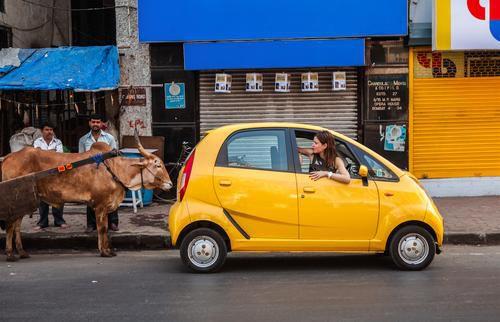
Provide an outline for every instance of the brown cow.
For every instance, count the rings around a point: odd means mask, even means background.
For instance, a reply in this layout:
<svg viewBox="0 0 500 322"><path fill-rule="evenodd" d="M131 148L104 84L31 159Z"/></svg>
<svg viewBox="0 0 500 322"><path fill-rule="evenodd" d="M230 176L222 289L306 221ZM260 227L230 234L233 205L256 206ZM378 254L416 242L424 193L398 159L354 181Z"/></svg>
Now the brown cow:
<svg viewBox="0 0 500 322"><path fill-rule="evenodd" d="M59 207L68 202L84 203L94 209L96 216L98 239L98 246L101 256L108 257L116 255L111 249L107 234L108 228L107 214L117 209L124 197L125 191L124 186L132 190L136 190L142 187L149 189L159 188L166 191L172 188L172 183L161 159L145 150L138 141L139 150L144 158L133 158L117 157L104 161L109 167L111 172L103 165L89 164L70 171L46 177L37 181L37 187L40 199L53 206ZM31 173L48 169L87 158L98 153L106 152L112 150L107 144L99 142L94 144L89 151L82 153L60 153L27 147L20 151L9 154L4 160L2 167L2 180L7 180ZM20 229L22 218L7 225L6 242L7 261L16 261L13 250L13 235L20 258L26 258L30 256L23 250L21 239ZM112 172L117 176L114 180Z"/></svg>

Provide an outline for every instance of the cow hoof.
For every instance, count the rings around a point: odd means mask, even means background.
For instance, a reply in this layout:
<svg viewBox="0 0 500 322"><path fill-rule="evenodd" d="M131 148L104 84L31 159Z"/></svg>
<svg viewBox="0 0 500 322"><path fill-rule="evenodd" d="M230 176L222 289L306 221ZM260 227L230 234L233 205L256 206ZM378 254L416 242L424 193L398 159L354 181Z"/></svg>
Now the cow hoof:
<svg viewBox="0 0 500 322"><path fill-rule="evenodd" d="M11 256L7 256L6 261L9 262L16 262L18 260L17 257L16 257L12 255Z"/></svg>
<svg viewBox="0 0 500 322"><path fill-rule="evenodd" d="M117 256L116 252L112 251L110 251L111 256L115 257L116 256Z"/></svg>
<svg viewBox="0 0 500 322"><path fill-rule="evenodd" d="M21 259L25 259L30 258L30 255L28 253L24 252L22 253L20 253L20 257Z"/></svg>
<svg viewBox="0 0 500 322"><path fill-rule="evenodd" d="M109 253L106 253L104 252L99 255L102 257L112 257L114 256Z"/></svg>

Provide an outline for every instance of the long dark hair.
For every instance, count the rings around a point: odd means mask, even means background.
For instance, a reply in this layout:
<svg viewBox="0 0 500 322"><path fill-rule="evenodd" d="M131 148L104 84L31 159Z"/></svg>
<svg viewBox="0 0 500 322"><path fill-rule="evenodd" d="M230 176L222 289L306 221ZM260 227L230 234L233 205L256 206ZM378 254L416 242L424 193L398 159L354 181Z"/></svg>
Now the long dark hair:
<svg viewBox="0 0 500 322"><path fill-rule="evenodd" d="M335 141L334 136L328 131L324 130L316 133L315 137L323 144L327 144L327 147L324 152L325 160L326 163L328 167L332 167L335 168L335 161L337 156L338 156L335 145Z"/></svg>

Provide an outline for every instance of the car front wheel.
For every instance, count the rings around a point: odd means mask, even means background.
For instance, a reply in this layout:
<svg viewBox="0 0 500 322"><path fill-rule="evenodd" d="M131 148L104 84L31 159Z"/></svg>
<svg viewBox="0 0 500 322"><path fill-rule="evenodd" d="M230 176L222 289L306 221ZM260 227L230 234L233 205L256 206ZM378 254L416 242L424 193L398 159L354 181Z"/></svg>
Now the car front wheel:
<svg viewBox="0 0 500 322"><path fill-rule="evenodd" d="M436 252L435 242L433 236L425 229L419 226L412 225L401 228L396 232L391 241L389 252L395 265L400 269L405 270L421 270L427 267L432 261Z"/></svg>
<svg viewBox="0 0 500 322"><path fill-rule="evenodd" d="M182 241L180 248L180 255L185 265L191 270L195 272L204 273L217 272L223 265L227 255L227 248L223 238L217 231L207 228L199 228L190 232Z"/></svg>

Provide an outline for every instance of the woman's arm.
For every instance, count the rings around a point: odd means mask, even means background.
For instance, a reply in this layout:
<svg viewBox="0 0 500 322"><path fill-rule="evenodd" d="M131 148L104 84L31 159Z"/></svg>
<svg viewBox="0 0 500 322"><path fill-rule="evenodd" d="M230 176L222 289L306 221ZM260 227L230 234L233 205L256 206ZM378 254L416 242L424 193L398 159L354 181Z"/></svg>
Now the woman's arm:
<svg viewBox="0 0 500 322"><path fill-rule="evenodd" d="M299 153L310 157L313 155L313 150L310 148L300 148L299 146L298 151Z"/></svg>
<svg viewBox="0 0 500 322"><path fill-rule="evenodd" d="M341 158L337 157L335 161L335 165L337 170L337 172L332 175L331 178L332 179L339 182L347 184L351 183L350 182L350 175L348 171L346 169L344 163Z"/></svg>
<svg viewBox="0 0 500 322"><path fill-rule="evenodd" d="M335 161L335 166L337 170L337 172L332 174L330 178L332 180L334 180L341 183L349 184L350 182L350 175L348 171L347 171L343 162L342 159L341 159L337 157ZM327 171L315 171L310 173L310 178L315 181L320 179L324 177L328 178L329 172Z"/></svg>

